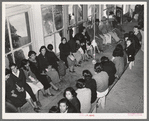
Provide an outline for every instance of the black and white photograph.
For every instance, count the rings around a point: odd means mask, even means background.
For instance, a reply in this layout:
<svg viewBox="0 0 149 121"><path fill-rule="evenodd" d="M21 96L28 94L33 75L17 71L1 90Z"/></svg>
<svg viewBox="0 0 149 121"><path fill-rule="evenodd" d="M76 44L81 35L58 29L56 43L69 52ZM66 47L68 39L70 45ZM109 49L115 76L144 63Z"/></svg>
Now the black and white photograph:
<svg viewBox="0 0 149 121"><path fill-rule="evenodd" d="M147 117L147 2L143 1L111 2L95 2L89 1L83 2L70 2L66 1L56 2L44 2L2 2L2 119L146 119Z"/></svg>

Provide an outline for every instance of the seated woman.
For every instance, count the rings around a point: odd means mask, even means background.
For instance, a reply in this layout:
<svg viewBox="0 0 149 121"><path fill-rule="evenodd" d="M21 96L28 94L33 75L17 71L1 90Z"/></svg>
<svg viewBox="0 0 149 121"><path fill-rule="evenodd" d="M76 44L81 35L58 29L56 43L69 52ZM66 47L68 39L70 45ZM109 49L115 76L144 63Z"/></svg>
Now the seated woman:
<svg viewBox="0 0 149 121"><path fill-rule="evenodd" d="M41 83L41 82L38 81L38 80L31 70L29 66L29 60L25 59L24 58L21 62L21 69L23 70L26 77L26 81L29 86L31 87L35 95L40 106L41 106L40 102L39 101L39 91L41 90L44 95L46 94L43 86Z"/></svg>
<svg viewBox="0 0 149 121"><path fill-rule="evenodd" d="M30 64L29 65L31 70L39 81L41 82L44 87L44 89L46 93L47 94L43 96L53 96L53 94L51 94L50 89L51 85L50 85L46 75L41 73L40 70L38 59L37 60L36 53L33 51L29 51L28 55L29 57L29 62Z"/></svg>
<svg viewBox="0 0 149 121"><path fill-rule="evenodd" d="M5 84L6 82L5 87L6 92L5 94L6 98L4 99L6 100L5 105L5 109L6 113L12 113L19 112L18 108L23 106L26 102L26 98L25 100L26 95L25 90L20 92L16 89L16 87L14 83L11 79L10 77L9 79L11 71L7 69L5 69Z"/></svg>
<svg viewBox="0 0 149 121"><path fill-rule="evenodd" d="M74 71L75 73L74 69L75 59L71 52L70 53L70 48L66 38L64 37L62 37L61 40L61 42L59 46L60 52L60 59L64 61L67 67L69 67L69 71L73 73Z"/></svg>
<svg viewBox="0 0 149 121"><path fill-rule="evenodd" d="M112 55L113 55L113 56L112 60L115 65L116 69L116 74L115 75L118 79L120 77L124 70L124 55L123 48L121 44L118 44L115 48Z"/></svg>
<svg viewBox="0 0 149 121"><path fill-rule="evenodd" d="M92 105L96 100L97 98L97 94L96 90L97 92L97 87L95 79L92 78L92 75L90 71L88 70L84 70L82 73L83 76L85 80L85 87L90 89L91 91L91 101Z"/></svg>
<svg viewBox="0 0 149 121"><path fill-rule="evenodd" d="M106 101L105 97L107 94L109 90L108 86L109 82L109 77L107 73L108 72L103 71L103 69L101 63L96 63L94 67L94 69L96 73L93 77L96 81L97 87L97 97L99 98L98 103L98 107L101 103L101 106L104 110L105 106L105 99Z"/></svg>
<svg viewBox="0 0 149 121"><path fill-rule="evenodd" d="M102 57L101 58L101 62L103 70L103 71L107 72L107 73L109 77L109 86L112 85L115 80L115 76L116 72L115 64L111 61L110 61L108 57L104 56Z"/></svg>
<svg viewBox="0 0 149 121"><path fill-rule="evenodd" d="M51 67L54 68L58 73L58 64L59 60L55 53L51 50L53 50L53 46L54 45L50 44L47 46L47 50L49 51L47 51L49 62L50 60L49 64L53 66Z"/></svg>
<svg viewBox="0 0 149 121"><path fill-rule="evenodd" d="M59 109L58 113L77 113L77 111L66 98L61 99L58 103L58 107Z"/></svg>
<svg viewBox="0 0 149 121"><path fill-rule="evenodd" d="M46 76L46 73L45 73L48 66L49 66L51 62L50 58L51 59L49 55L49 53L46 48L45 46L41 46L40 51L39 49L40 53L38 56L38 59L40 71L41 71L43 75L45 74ZM52 81L54 80L51 80L51 77L54 75L48 74L48 78L50 85L54 88L52 89L58 90L58 87L55 86Z"/></svg>
<svg viewBox="0 0 149 121"><path fill-rule="evenodd" d="M75 91L72 87L69 87L65 89L63 95L64 97L68 99L71 104L76 108L78 114L79 112L80 114L80 106L81 108L80 102L77 97L77 93Z"/></svg>
<svg viewBox="0 0 149 121"><path fill-rule="evenodd" d="M78 79L76 84L77 90L76 91L78 100L79 99L81 106L81 113L89 113L89 112L91 108L91 90L90 89L85 87L85 80L83 79Z"/></svg>
<svg viewBox="0 0 149 121"><path fill-rule="evenodd" d="M26 96L25 94L26 98L26 99L30 99L30 97L32 98L33 102L33 104L31 100L28 100L34 109L34 111L39 112L39 110L40 110L38 106L40 106L39 104L41 103L37 102L37 100L31 88L26 82L26 78L24 73L22 69L17 69L17 68L16 64L13 63L9 65L12 72L13 73L11 73L9 78L12 84L13 88L16 88L13 90L11 90L12 95L15 95L17 93L14 91L18 90L16 91L21 92L23 93L25 90Z"/></svg>

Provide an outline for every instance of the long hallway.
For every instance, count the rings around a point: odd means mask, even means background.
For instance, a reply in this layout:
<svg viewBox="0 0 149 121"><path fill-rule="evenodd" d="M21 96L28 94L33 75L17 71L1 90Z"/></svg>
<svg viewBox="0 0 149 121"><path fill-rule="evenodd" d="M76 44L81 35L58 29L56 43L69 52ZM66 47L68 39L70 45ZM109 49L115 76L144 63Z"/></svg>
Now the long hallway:
<svg viewBox="0 0 149 121"><path fill-rule="evenodd" d="M118 81L114 86L107 96L106 101L106 105L105 109L101 109L101 107L97 108L97 113L143 113L144 111L144 85L144 72L143 74L144 68L144 52L140 49L135 58L135 65L130 71L129 66L124 73ZM76 80L82 77L82 71L86 69L90 70L94 75L94 66L92 63L92 59L91 59L87 62L83 62L80 67L76 67L75 69L76 73L70 73L67 68L67 73L63 79L60 83L60 91L54 91L52 88L51 91L55 96L46 98L44 98L40 91L40 98L42 106L41 109L41 113L48 113L49 109L53 106L57 106L58 101L62 98L63 98L63 92L66 88L70 86L76 89L75 84L76 84ZM115 44L111 44L113 45L106 45L104 49L104 53L96 54L96 59L101 60L99 59L103 56L107 56L110 60L112 57L112 53L115 46ZM132 31L134 26L138 24L136 22L132 22L123 25L123 29L127 32ZM34 113L34 112L31 106L27 103L22 107L22 112L29 113Z"/></svg>

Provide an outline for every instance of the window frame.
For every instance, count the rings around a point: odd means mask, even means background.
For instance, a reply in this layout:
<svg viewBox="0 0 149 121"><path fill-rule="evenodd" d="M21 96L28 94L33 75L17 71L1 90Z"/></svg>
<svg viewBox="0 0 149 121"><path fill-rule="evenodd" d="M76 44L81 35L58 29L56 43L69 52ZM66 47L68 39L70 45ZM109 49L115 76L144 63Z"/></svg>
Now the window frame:
<svg viewBox="0 0 149 121"><path fill-rule="evenodd" d="M10 45L10 51L7 53L5 53L5 57L9 58L7 56L10 54L12 54L12 59L15 64L15 58L14 54L15 52L24 48L28 46L33 46L32 35L31 30L32 30L31 26L30 22L31 24L30 15L30 6L23 6L22 10L18 11L17 10L17 8L15 8L16 6L11 6L13 7L10 7L10 9L12 8L16 9L17 12L13 12L11 14L9 13L6 14L5 18L7 22L7 26L9 39ZM17 48L13 48L12 41L11 33L9 21L9 17L14 16L20 14L24 14L22 13L27 13L28 15L29 26L30 32L30 36L31 42L28 43L22 46ZM6 11L6 13L8 8L9 10L9 7L4 9L6 9ZM22 6L20 5L21 6L18 5L17 6L18 7L19 6L20 7Z"/></svg>
<svg viewBox="0 0 149 121"><path fill-rule="evenodd" d="M64 30L64 22L63 20L63 25L61 29L55 31L54 28L55 28L55 21L54 16L55 18L53 10L54 8L53 7L55 6L51 5L52 7L52 13L53 21L54 25L53 23L53 28L54 32L50 33L46 35L43 34L44 36L43 35L44 39L44 45L46 45L45 42L45 38L50 36L54 35L54 51L57 52L56 49L56 45L57 47L56 42L56 35L55 34L60 32L60 31ZM63 18L62 19L64 20L64 13L65 15L64 10L64 5L62 5L62 11L63 17L62 15ZM42 8L46 8L46 6L43 7L41 6L45 4L42 4L40 5L41 9L41 13L42 15ZM42 20L42 27L44 28L43 21L43 17ZM43 31L44 34L44 29ZM41 16L41 17L42 17L43 16ZM63 33L64 35L64 32Z"/></svg>

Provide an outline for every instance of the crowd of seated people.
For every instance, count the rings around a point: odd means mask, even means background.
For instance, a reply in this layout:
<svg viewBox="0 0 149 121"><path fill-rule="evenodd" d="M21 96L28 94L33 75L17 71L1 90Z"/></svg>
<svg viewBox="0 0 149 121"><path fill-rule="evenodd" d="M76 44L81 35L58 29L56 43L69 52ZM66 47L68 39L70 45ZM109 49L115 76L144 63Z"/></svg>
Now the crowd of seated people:
<svg viewBox="0 0 149 121"><path fill-rule="evenodd" d="M61 81L61 76L65 76L67 67L70 73L75 73L75 67L81 67L81 62L88 61L92 56L93 58L92 52L93 46L92 48L93 34L94 34L92 22L88 22L88 26L86 27L82 26L77 34L68 41L65 37L61 37L61 42L59 46L60 52L60 57L59 59L53 51L52 52L53 47L50 43L47 47L43 46L42 45L39 51L41 53L36 57L36 52L32 50L28 52L28 59L22 59L20 68L13 63L10 64L10 70L7 69L6 78L6 101L18 108L22 106L28 101L33 108L35 112L40 112L40 108L42 105L39 98L39 91L41 91L45 97L54 96L50 91L51 86L55 91L60 89L55 85ZM129 63L129 67L131 70L134 65L135 57L136 52L141 48L142 40L142 36L140 33L140 23L138 26L134 26L133 30L129 32L124 34L124 39L122 43L116 45L115 49L113 50L112 59L105 56L102 56L100 60L94 65L94 69L95 73L93 74L88 70L83 70L82 74L82 78L77 80L76 85L77 90L75 90L71 87L66 88L64 92L64 98L59 101L57 106L51 107L48 113L89 113L92 107L96 103L104 109L105 107L106 96L109 91L109 87L114 83L115 79L120 77L124 70L125 65L125 56L127 59L127 63ZM102 52L103 50L103 44L111 43L111 40L108 39L112 37L117 43L120 39L114 31L109 30L109 25L106 17L101 18L102 24L98 24L99 20L96 20L95 33L95 40L97 44L99 51ZM13 109L7 109L10 111L14 112L18 110ZM12 106L7 106L10 104L7 104L6 108Z"/></svg>
<svg viewBox="0 0 149 121"><path fill-rule="evenodd" d="M54 96L50 91L51 86L55 91L59 90L59 89L55 84L60 82L60 76L58 66L58 62L59 60L55 54L52 50L53 47L50 43L47 48L44 46L43 45L40 49L40 53L37 57L36 54L36 52L31 50L31 51L28 52L28 59L23 59L21 62L21 66L19 67L14 63L10 63L9 68L10 69L6 69L6 73L7 72L5 77L6 83L6 100L7 104L6 108L7 110L8 105L14 105L16 108L16 112L18 107L18 109L26 103L26 100L30 103L33 108L35 112L40 112L40 107L42 106L40 102L39 95L39 91L41 91L45 97ZM9 109L8 112L12 109Z"/></svg>
<svg viewBox="0 0 149 121"><path fill-rule="evenodd" d="M134 66L135 55L137 52L141 47L142 37L140 33L140 27L135 25L133 30L129 32L124 34L124 40L118 44L116 46L113 51L111 59L105 56L102 56L98 62L94 65L94 71L93 75L89 70L83 70L82 73L82 78L78 79L76 82L76 90L73 89L73 87L69 87L65 89L64 94L64 98L59 101L57 106L53 106L49 111L49 113L52 108L57 110L58 113L90 113L95 104L98 108L100 105L102 109L104 109L106 105L106 97L108 94L112 85L113 85L116 80L120 78L124 71L127 64L129 65L129 69L132 69L133 64ZM65 111L62 111L62 105L65 105ZM75 44L75 40L73 40L74 42ZM91 38L90 34L89 35ZM126 64L125 62L126 59Z"/></svg>

